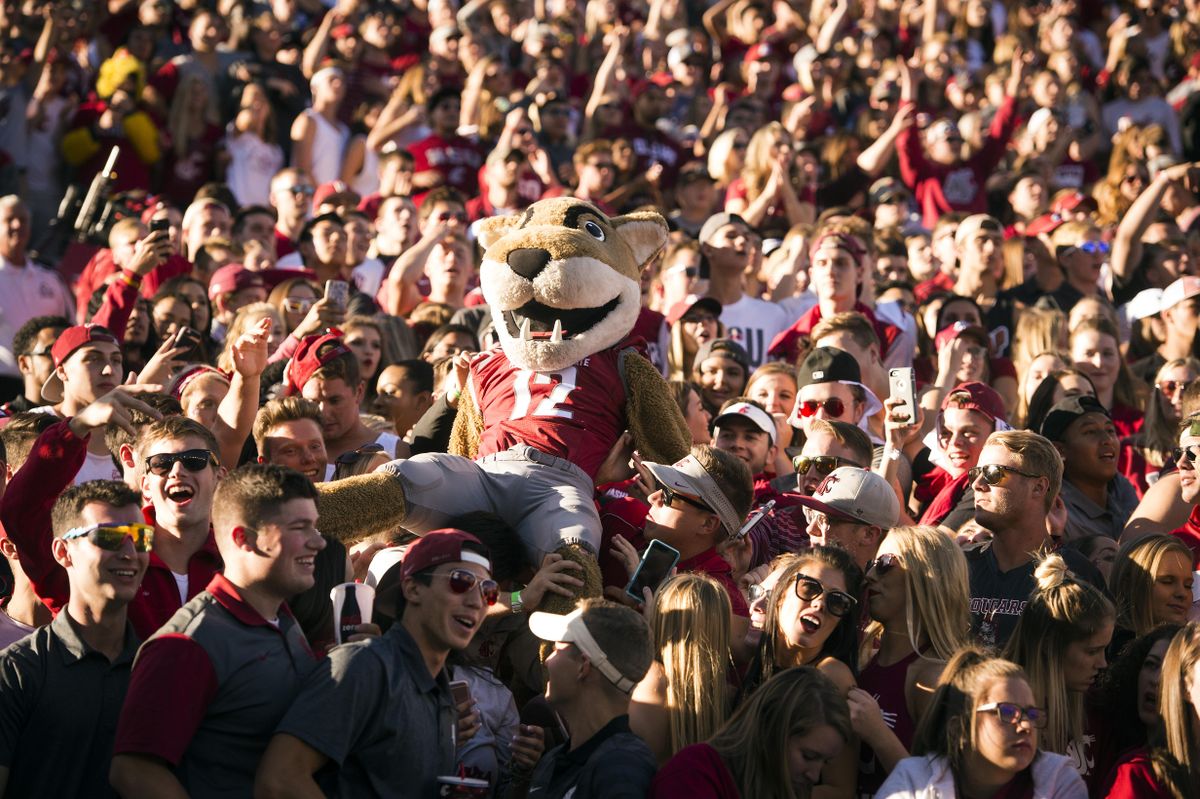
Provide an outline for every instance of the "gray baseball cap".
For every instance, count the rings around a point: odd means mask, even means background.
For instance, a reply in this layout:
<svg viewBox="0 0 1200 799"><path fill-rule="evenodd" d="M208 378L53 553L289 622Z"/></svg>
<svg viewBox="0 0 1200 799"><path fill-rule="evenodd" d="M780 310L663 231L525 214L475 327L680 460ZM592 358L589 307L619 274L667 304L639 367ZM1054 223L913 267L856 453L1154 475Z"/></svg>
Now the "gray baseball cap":
<svg viewBox="0 0 1200 799"><path fill-rule="evenodd" d="M827 514L835 519L845 519L889 529L898 524L900 517L900 504L895 492L884 478L870 470L844 466L834 470L814 490L812 496L806 496L796 499L800 504Z"/></svg>

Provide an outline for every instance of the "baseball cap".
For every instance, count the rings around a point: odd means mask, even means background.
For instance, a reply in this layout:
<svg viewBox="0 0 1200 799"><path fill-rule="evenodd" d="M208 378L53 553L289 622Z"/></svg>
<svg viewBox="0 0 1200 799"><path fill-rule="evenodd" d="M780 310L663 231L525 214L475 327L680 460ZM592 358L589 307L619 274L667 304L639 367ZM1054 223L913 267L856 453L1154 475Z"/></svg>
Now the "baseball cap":
<svg viewBox="0 0 1200 799"><path fill-rule="evenodd" d="M681 168L676 181L676 186L678 187L699 181L713 182L713 178L709 173L706 165L700 162L692 162L685 165Z"/></svg>
<svg viewBox="0 0 1200 799"><path fill-rule="evenodd" d="M1172 283L1162 292L1160 310L1165 310L1187 299L1200 294L1200 277L1192 276L1183 276Z"/></svg>
<svg viewBox="0 0 1200 799"><path fill-rule="evenodd" d="M895 526L900 520L900 503L894 491L885 479L872 471L855 467L843 466L834 470L814 489L812 496L800 496L795 500L804 506L824 513L836 519L857 521L887 529Z"/></svg>
<svg viewBox="0 0 1200 799"><path fill-rule="evenodd" d="M811 384L826 382L844 382L861 384L861 370L857 361L848 353L840 349L826 346L814 348L803 361L797 373L797 384L799 389Z"/></svg>
<svg viewBox="0 0 1200 799"><path fill-rule="evenodd" d="M647 462L642 463L658 481L669 488L697 497L715 513L730 537L737 536L743 519L733 508L732 504L720 489L714 479L694 456L690 454L671 466Z"/></svg>
<svg viewBox="0 0 1200 799"><path fill-rule="evenodd" d="M1060 213L1048 213L1040 216L1031 221L1025 228L1025 235L1033 237L1044 235L1049 235L1063 225L1065 221L1062 217Z"/></svg>
<svg viewBox="0 0 1200 799"><path fill-rule="evenodd" d="M670 68L674 68L684 63L690 58L700 55L693 47L689 41L672 47L668 53L667 63Z"/></svg>
<svg viewBox="0 0 1200 799"><path fill-rule="evenodd" d="M357 205L360 197L344 181L336 180L321 184L314 192L312 205L314 209L319 208L323 203L331 201L337 196L346 195L348 205Z"/></svg>
<svg viewBox="0 0 1200 799"><path fill-rule="evenodd" d="M220 295L233 293L249 288L266 288L263 278L261 273L249 270L243 264L234 263L223 266L214 272L209 285L209 300L214 300Z"/></svg>
<svg viewBox="0 0 1200 799"><path fill-rule="evenodd" d="M340 330L332 330L324 334L307 336L299 344L285 371L285 381L284 394L288 396L300 393L307 382L316 372L335 358L351 351L345 344Z"/></svg>
<svg viewBox="0 0 1200 799"><path fill-rule="evenodd" d="M895 201L899 199L911 199L911 193L900 181L894 178L886 177L876 181L871 186L869 192L869 204L877 205Z"/></svg>
<svg viewBox="0 0 1200 799"><path fill-rule="evenodd" d="M974 214L962 220L955 232L955 244L960 247L972 236L981 230L985 230L1002 235L1003 227L997 219L987 214Z"/></svg>
<svg viewBox="0 0 1200 799"><path fill-rule="evenodd" d="M990 337L985 329L980 326L961 320L947 326L937 333L935 340L935 350L939 351L950 342L962 336L968 336L976 339L986 348L990 350L991 346Z"/></svg>
<svg viewBox="0 0 1200 799"><path fill-rule="evenodd" d="M452 527L430 531L409 546L403 557L402 579L406 579L417 573L434 568L445 563L461 562L476 563L491 572L491 564L486 547L474 535Z"/></svg>
<svg viewBox="0 0 1200 799"><path fill-rule="evenodd" d="M51 347L51 357L56 368L44 383L41 390L42 397L51 405L62 401L64 396L64 387L57 373L57 367L61 366L75 351L89 344L102 342L120 346L120 343L112 333L102 326L89 323L70 327L62 332Z"/></svg>
<svg viewBox="0 0 1200 799"><path fill-rule="evenodd" d="M941 407L943 411L951 407L976 411L986 416L993 422L1007 422L1005 408L1002 397L993 388L981 382L974 381L960 384L952 389L942 401Z"/></svg>
<svg viewBox="0 0 1200 799"><path fill-rule="evenodd" d="M205 364L194 364L187 367L175 377L169 386L167 393L176 399L180 399L187 388L200 378L206 375L214 375L220 377L228 384L231 379L230 375L215 367Z"/></svg>
<svg viewBox="0 0 1200 799"><path fill-rule="evenodd" d="M1053 201L1050 209L1052 213L1063 214L1076 211L1098 211L1098 203L1094 198L1076 190L1062 195Z"/></svg>
<svg viewBox="0 0 1200 799"><path fill-rule="evenodd" d="M430 33L430 41L440 39L461 38L462 34L457 25L452 23L448 23L439 26Z"/></svg>
<svg viewBox="0 0 1200 799"><path fill-rule="evenodd" d="M1039 432L1045 438L1053 442L1060 441L1071 424L1081 417L1089 413L1099 413L1108 418L1112 418L1108 410L1094 397L1090 395L1079 395L1065 398L1054 405L1050 410L1041 425Z"/></svg>
<svg viewBox="0 0 1200 799"><path fill-rule="evenodd" d="M1136 295L1121 309L1126 320L1131 322L1159 314L1163 307L1162 301L1165 293L1163 289L1152 288L1143 290Z"/></svg>
<svg viewBox="0 0 1200 799"><path fill-rule="evenodd" d="M723 307L718 299L708 296L701 297L690 297L674 304L665 315L665 319L668 325L673 325L695 308L708 311L715 317L719 318Z"/></svg>
<svg viewBox="0 0 1200 799"><path fill-rule="evenodd" d="M572 643L609 682L625 693L629 694L645 675L645 669L638 675L638 669L628 667L623 671L606 653L605 647L619 656L625 642L619 639L604 641L603 646L596 636L609 637L599 633L599 625L589 626L588 622L598 613L611 613L622 611L629 615L630 624L645 623L639 614L627 608L608 608L602 606L578 609L566 615L537 612L530 614L529 629L540 639L551 642Z"/></svg>
<svg viewBox="0 0 1200 799"><path fill-rule="evenodd" d="M699 232L697 239L701 244L706 244L719 230L727 225L738 223L750 227L741 215L725 212L720 212L709 217L702 226Z"/></svg>
<svg viewBox="0 0 1200 799"><path fill-rule="evenodd" d="M719 353L724 353L740 365L748 377L751 371L751 363L747 352L739 343L731 339L715 339L704 344L699 347L694 358L693 363L697 369L707 358Z"/></svg>
<svg viewBox="0 0 1200 799"><path fill-rule="evenodd" d="M777 430L772 416L760 407L746 402L734 402L720 412L713 422L714 428L719 427L722 420L733 418L743 419L751 423L760 430L768 434L771 445L775 444Z"/></svg>

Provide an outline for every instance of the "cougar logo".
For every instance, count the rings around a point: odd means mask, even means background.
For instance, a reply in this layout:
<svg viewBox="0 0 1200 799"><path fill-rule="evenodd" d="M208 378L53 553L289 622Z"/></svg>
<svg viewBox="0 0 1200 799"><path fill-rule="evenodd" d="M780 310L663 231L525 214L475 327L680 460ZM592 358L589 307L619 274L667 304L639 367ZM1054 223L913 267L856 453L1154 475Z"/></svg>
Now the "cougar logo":
<svg viewBox="0 0 1200 799"><path fill-rule="evenodd" d="M829 475L819 484L814 493L821 496L831 492L834 485L841 479L834 475Z"/></svg>
<svg viewBox="0 0 1200 799"><path fill-rule="evenodd" d="M561 370L594 353L620 343L635 324L640 308L640 271L666 242L667 227L657 213L635 213L610 219L593 205L573 198L558 198L534 204L521 216L493 217L480 224L479 241L486 248L480 270L481 287L490 307L497 333L508 359L521 368L542 372Z"/></svg>

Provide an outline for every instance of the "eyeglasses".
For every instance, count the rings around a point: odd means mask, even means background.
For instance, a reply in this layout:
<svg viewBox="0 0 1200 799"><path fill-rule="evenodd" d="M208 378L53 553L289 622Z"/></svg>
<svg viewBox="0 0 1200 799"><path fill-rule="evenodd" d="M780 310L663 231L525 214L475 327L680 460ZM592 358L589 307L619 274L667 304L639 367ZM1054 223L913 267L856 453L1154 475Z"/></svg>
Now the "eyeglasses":
<svg viewBox="0 0 1200 799"><path fill-rule="evenodd" d="M284 311L294 313L306 313L316 301L312 299L298 299L286 298L283 303Z"/></svg>
<svg viewBox="0 0 1200 799"><path fill-rule="evenodd" d="M119 551L127 537L132 540L136 552L147 552L151 550L154 531L153 526L142 523L134 523L125 525L96 525L74 528L66 532L61 538L66 541L87 537L90 542L100 548L109 551Z"/></svg>
<svg viewBox="0 0 1200 799"><path fill-rule="evenodd" d="M974 484L981 475L988 485L994 486L1002 483L1008 473L1012 473L1031 478L1037 478L1041 476L1033 473L1022 471L1012 467L996 464L990 464L983 466L972 467L968 471L969 484Z"/></svg>
<svg viewBox="0 0 1200 799"><path fill-rule="evenodd" d="M1193 444L1186 447L1177 447L1172 450L1170 457L1170 462L1175 463L1179 463L1182 459L1186 459L1187 463L1194 465L1200 453L1200 445Z"/></svg>
<svg viewBox="0 0 1200 799"><path fill-rule="evenodd" d="M1174 380L1166 380L1156 384L1156 387L1160 392L1169 397L1173 397L1177 392L1185 390L1195 381L1193 380L1180 381Z"/></svg>
<svg viewBox="0 0 1200 799"><path fill-rule="evenodd" d="M219 461L213 453L206 449L195 449L176 453L161 453L150 456L145 461L147 470L157 476L166 476L172 471L175 463L180 463L187 471L195 473L203 471L210 464L219 465Z"/></svg>
<svg viewBox="0 0 1200 799"><path fill-rule="evenodd" d="M467 219L466 215L459 213L441 212L434 217L435 221L442 222L456 221L460 223L465 223Z"/></svg>
<svg viewBox="0 0 1200 799"><path fill-rule="evenodd" d="M599 171L611 171L615 169L615 164L610 161L608 162L602 162L598 163L592 162L587 163L586 165Z"/></svg>
<svg viewBox="0 0 1200 799"><path fill-rule="evenodd" d="M840 618L845 616L851 612L857 604L857 600L842 591L826 588L819 580L800 573L796 579L795 592L800 599L811 602L823 595L825 596L825 607L831 615Z"/></svg>
<svg viewBox="0 0 1200 799"><path fill-rule="evenodd" d="M1105 255L1110 252L1111 247L1108 243L1100 241L1086 241L1076 245L1074 245L1066 248L1068 254L1075 251L1081 251L1089 255L1100 254Z"/></svg>
<svg viewBox="0 0 1200 799"><path fill-rule="evenodd" d="M435 573L430 576L448 578L451 590L456 594L465 594L478 586L481 595L486 604L490 606L495 605L499 596L499 587L496 581L489 579L482 579L466 569L454 569L448 573L440 574Z"/></svg>
<svg viewBox="0 0 1200 799"><path fill-rule="evenodd" d="M656 484L656 489L662 493L662 504L666 506L674 506L676 500L708 513L716 513L712 509L703 503L684 494L678 492L660 482Z"/></svg>
<svg viewBox="0 0 1200 799"><path fill-rule="evenodd" d="M821 476L826 476L840 466L848 466L859 467L859 464L837 456L797 456L792 461L796 474L807 475L811 469L815 469L817 474Z"/></svg>
<svg viewBox="0 0 1200 799"><path fill-rule="evenodd" d="M839 397L831 397L822 401L812 400L808 400L804 401L799 404L799 410L802 417L811 417L816 415L822 407L830 415L836 417L840 417L845 410L845 404Z"/></svg>
<svg viewBox="0 0 1200 799"><path fill-rule="evenodd" d="M886 553L871 560L868 564L864 573L869 573L873 568L877 576L881 578L885 576L894 568L901 565L900 557L890 553Z"/></svg>
<svg viewBox="0 0 1200 799"><path fill-rule="evenodd" d="M1014 726L1024 720L1028 721L1031 726L1038 729L1046 728L1048 721L1048 714L1046 710L1035 706L1023 707L1014 703L1001 702L983 705L976 708L977 713L994 712L998 715L1001 721Z"/></svg>
<svg viewBox="0 0 1200 799"><path fill-rule="evenodd" d="M46 349L32 351L28 354L32 357L39 357L52 358L51 348L44 348Z"/></svg>

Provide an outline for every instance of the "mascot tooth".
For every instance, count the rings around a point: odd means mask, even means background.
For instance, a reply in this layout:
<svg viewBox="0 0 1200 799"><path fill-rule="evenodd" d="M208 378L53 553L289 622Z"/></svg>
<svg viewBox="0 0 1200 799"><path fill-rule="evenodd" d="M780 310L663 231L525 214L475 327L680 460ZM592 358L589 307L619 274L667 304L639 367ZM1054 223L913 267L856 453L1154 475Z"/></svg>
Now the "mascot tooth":
<svg viewBox="0 0 1200 799"><path fill-rule="evenodd" d="M473 358L454 422L450 452L424 454L390 463L377 472L319 486L320 530L348 541L401 526L418 534L444 526L450 518L477 511L496 513L515 531L527 559L536 567L546 553L555 553L583 565L585 577L579 596L598 596L601 586L596 557L602 530L593 498L595 473L626 429L632 433L635 447L648 461L672 464L687 454L691 442L685 422L661 376L629 338L640 309L639 273L667 242L668 226L658 213L640 212L611 218L589 203L572 198L556 198L537 202L520 215L488 218L480 225L479 240L485 251L481 269L481 286L490 308L501 345ZM567 613L577 600L548 593L541 610Z"/></svg>

